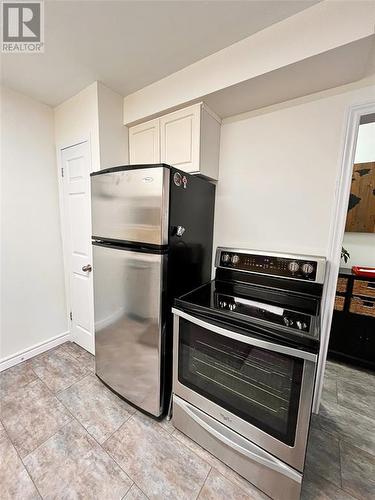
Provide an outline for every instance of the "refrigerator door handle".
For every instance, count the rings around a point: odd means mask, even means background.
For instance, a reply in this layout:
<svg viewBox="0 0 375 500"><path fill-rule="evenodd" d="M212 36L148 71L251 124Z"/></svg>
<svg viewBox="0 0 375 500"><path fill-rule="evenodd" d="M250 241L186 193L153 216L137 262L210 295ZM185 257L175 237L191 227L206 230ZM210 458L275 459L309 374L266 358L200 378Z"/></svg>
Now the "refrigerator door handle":
<svg viewBox="0 0 375 500"><path fill-rule="evenodd" d="M184 226L180 225L179 225L175 227L173 232L176 236L181 237L182 237L186 230Z"/></svg>

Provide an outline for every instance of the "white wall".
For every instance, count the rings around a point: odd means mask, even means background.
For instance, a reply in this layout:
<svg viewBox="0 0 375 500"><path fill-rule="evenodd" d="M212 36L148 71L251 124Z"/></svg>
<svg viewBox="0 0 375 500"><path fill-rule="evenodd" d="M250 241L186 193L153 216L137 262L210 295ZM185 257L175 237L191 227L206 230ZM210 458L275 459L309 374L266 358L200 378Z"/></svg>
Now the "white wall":
<svg viewBox="0 0 375 500"><path fill-rule="evenodd" d="M102 169L119 165L128 164L128 129L123 124L123 97L113 91L98 81L98 105L99 127L100 159L100 168Z"/></svg>
<svg viewBox="0 0 375 500"><path fill-rule="evenodd" d="M91 157L91 171L95 171L109 167L128 163L127 129L123 124L123 97L114 92L99 82L94 82L76 95L54 108L55 116L55 139L57 147L67 147L86 139L90 139Z"/></svg>
<svg viewBox="0 0 375 500"><path fill-rule="evenodd" d="M337 89L334 96L331 91L286 103L282 106L277 106L224 120L221 135L220 165L215 218L215 245L224 245L258 249L326 255L337 180L343 149L343 136L346 123L346 111L349 104L360 103L371 97L375 99L375 85L356 90Z"/></svg>
<svg viewBox="0 0 375 500"><path fill-rule="evenodd" d="M346 232L343 241L343 247L350 253L350 258L347 263L342 262L343 267L351 268L353 265L357 265L375 267L375 233ZM359 128L355 158L355 163L375 162L375 123L361 124Z"/></svg>
<svg viewBox="0 0 375 500"><path fill-rule="evenodd" d="M346 232L344 236L343 247L349 252L350 256L347 263L341 262L342 267L350 268L355 265L375 267L375 233L350 233Z"/></svg>
<svg viewBox="0 0 375 500"><path fill-rule="evenodd" d="M349 106L375 100L375 86L372 78L362 82L364 86L356 89L349 85L291 101L265 109L224 120L222 127L219 178L215 214L214 244L248 248L323 255L327 257L331 230L335 226L334 213L339 175L343 158L344 140ZM323 381L325 353L322 353L318 370L315 395L319 395ZM330 332L324 328L321 333L321 345L323 349ZM330 315L331 311L322 303L323 314ZM314 404L314 411L318 411L318 398ZM329 324L326 317L321 320L323 325Z"/></svg>
<svg viewBox="0 0 375 500"><path fill-rule="evenodd" d="M375 162L375 122L369 123L360 125L358 135L356 150L355 159L355 163Z"/></svg>
<svg viewBox="0 0 375 500"><path fill-rule="evenodd" d="M57 147L67 147L87 139L90 139L91 157L91 166L93 172L100 169L99 123L98 110L98 82L95 82L76 95L61 104L54 109L55 121L55 141Z"/></svg>
<svg viewBox="0 0 375 500"><path fill-rule="evenodd" d="M2 110L1 114L2 176L1 197L1 322L0 361L52 339L68 330L62 260L62 246L61 242L54 137L53 112L51 108L32 99L8 89L3 88L1 92Z"/></svg>

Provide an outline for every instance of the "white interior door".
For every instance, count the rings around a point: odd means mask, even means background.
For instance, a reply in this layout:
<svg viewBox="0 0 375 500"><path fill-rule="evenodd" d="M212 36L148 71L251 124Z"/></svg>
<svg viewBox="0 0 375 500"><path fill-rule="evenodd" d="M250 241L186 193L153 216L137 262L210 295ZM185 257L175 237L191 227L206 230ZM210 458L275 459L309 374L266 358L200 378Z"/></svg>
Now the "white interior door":
<svg viewBox="0 0 375 500"><path fill-rule="evenodd" d="M64 210L66 263L68 267L70 293L71 317L71 326L72 340L90 352L94 354L94 331L93 282L91 269L92 263L90 182L90 154L88 142L83 143L61 150L61 160L64 198L63 209Z"/></svg>

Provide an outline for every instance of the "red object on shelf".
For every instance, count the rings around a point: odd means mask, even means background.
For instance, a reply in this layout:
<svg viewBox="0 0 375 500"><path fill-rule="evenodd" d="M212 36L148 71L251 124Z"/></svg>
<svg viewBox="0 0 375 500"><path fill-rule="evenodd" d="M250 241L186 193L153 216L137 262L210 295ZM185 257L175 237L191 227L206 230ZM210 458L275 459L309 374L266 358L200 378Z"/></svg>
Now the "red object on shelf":
<svg viewBox="0 0 375 500"><path fill-rule="evenodd" d="M352 268L352 272L357 276L375 278L375 268L373 267L367 267L357 266L353 266Z"/></svg>

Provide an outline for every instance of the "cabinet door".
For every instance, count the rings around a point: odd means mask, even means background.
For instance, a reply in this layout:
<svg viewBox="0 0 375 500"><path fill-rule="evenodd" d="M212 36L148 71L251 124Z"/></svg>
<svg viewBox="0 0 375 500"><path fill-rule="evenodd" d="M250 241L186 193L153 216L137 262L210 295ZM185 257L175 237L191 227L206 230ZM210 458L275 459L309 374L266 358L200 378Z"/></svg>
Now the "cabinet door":
<svg viewBox="0 0 375 500"><path fill-rule="evenodd" d="M201 105L197 104L171 113L160 118L161 154L161 161L187 172L199 172L200 164L200 123Z"/></svg>
<svg viewBox="0 0 375 500"><path fill-rule="evenodd" d="M129 158L130 164L147 164L160 163L160 144L159 123L159 119L155 119L129 128Z"/></svg>

